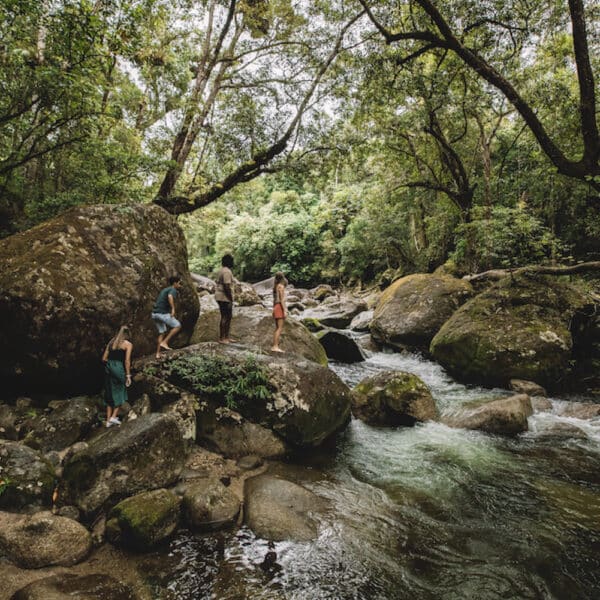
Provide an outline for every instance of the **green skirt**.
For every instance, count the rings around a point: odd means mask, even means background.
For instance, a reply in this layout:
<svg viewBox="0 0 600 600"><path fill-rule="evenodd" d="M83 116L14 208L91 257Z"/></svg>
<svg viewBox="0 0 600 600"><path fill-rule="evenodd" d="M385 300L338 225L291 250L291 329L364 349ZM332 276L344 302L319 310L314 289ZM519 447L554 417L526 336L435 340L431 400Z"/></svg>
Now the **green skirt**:
<svg viewBox="0 0 600 600"><path fill-rule="evenodd" d="M125 383L126 379L124 366L122 361L118 360L108 360L105 367L105 383L104 404L113 407L120 407L127 399L127 393Z"/></svg>

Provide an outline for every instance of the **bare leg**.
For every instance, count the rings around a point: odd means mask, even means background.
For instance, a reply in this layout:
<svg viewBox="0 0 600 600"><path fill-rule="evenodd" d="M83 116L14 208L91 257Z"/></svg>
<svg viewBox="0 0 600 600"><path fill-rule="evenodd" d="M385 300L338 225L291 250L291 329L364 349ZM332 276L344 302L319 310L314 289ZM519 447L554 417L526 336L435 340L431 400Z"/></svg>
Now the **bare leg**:
<svg viewBox="0 0 600 600"><path fill-rule="evenodd" d="M166 336L163 340L159 345L160 347L164 349L169 350L171 349L169 345L168 344L169 340L181 330L181 327L175 327L168 332Z"/></svg>
<svg viewBox="0 0 600 600"><path fill-rule="evenodd" d="M160 350L163 342L164 336L166 334L162 333L164 334L159 334L158 337L157 345L156 356L157 360L160 356Z"/></svg>
<svg viewBox="0 0 600 600"><path fill-rule="evenodd" d="M279 347L279 342L284 323L284 319L276 319L276 327L273 338L273 345L271 350L277 352L284 352Z"/></svg>
<svg viewBox="0 0 600 600"><path fill-rule="evenodd" d="M222 314L220 324L220 341L225 343L229 343L231 341L229 337L230 328L232 317L228 315L224 316Z"/></svg>
<svg viewBox="0 0 600 600"><path fill-rule="evenodd" d="M112 415L112 409L111 407L107 405L106 408L106 421L108 422L110 419Z"/></svg>

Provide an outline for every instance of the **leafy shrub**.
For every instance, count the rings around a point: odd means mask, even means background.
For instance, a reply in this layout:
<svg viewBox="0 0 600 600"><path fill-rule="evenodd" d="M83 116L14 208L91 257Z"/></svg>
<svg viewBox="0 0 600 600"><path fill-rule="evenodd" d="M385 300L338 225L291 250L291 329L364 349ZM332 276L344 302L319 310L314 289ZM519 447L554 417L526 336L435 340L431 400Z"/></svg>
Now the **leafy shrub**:
<svg viewBox="0 0 600 600"><path fill-rule="evenodd" d="M270 398L273 390L266 373L257 363L254 357L250 354L242 364L232 363L221 357L200 355L192 355L179 357L164 363L161 367L163 376L177 384L187 388L191 388L195 394L208 396L223 401L228 408L237 410L246 404L251 404L255 401L264 401Z"/></svg>

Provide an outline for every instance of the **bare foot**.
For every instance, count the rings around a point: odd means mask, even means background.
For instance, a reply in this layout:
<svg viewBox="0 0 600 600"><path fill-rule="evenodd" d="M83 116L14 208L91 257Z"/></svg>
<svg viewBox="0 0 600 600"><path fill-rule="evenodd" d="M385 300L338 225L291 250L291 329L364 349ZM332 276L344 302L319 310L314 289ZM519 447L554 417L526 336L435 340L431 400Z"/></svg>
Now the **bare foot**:
<svg viewBox="0 0 600 600"><path fill-rule="evenodd" d="M155 356L156 359L160 359L160 355L158 352Z"/></svg>
<svg viewBox="0 0 600 600"><path fill-rule="evenodd" d="M231 342L230 341L229 339L221 339L220 338L219 343L223 344L227 344Z"/></svg>
<svg viewBox="0 0 600 600"><path fill-rule="evenodd" d="M172 349L168 344L162 343L160 345L161 348L166 350L170 350Z"/></svg>
<svg viewBox="0 0 600 600"><path fill-rule="evenodd" d="M237 343L238 341L237 339L231 338L227 338L227 342L230 343Z"/></svg>
<svg viewBox="0 0 600 600"><path fill-rule="evenodd" d="M277 347L272 347L271 350L273 352L284 353L285 351Z"/></svg>

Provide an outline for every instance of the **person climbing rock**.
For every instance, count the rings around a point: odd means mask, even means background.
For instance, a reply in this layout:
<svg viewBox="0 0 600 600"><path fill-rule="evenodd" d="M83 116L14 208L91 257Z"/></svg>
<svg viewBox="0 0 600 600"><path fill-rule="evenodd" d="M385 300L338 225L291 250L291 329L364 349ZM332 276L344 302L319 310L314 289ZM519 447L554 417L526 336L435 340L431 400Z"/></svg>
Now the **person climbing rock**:
<svg viewBox="0 0 600 600"><path fill-rule="evenodd" d="M158 330L158 335L156 353L156 358L159 358L161 350L170 350L169 342L181 329L181 324L175 317L175 300L182 285L180 277L176 276L171 276L168 281L168 286L162 289L159 293L153 308L151 316Z"/></svg>
<svg viewBox="0 0 600 600"><path fill-rule="evenodd" d="M106 408L106 427L122 424L118 416L119 409L127 399L127 388L131 383L131 358L133 346L130 340L130 329L125 325L120 327L119 332L107 343L102 357L105 367L104 401Z"/></svg>

